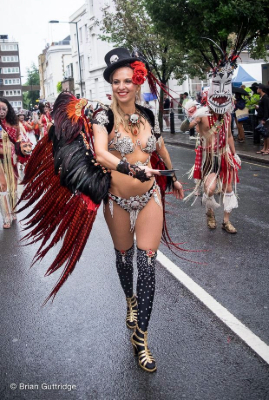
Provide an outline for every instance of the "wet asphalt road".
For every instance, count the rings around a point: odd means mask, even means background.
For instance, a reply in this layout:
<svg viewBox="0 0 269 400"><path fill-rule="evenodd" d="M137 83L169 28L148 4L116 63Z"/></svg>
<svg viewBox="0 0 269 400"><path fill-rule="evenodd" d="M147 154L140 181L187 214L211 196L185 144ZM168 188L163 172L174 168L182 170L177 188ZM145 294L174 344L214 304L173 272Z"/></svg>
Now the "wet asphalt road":
<svg viewBox="0 0 269 400"><path fill-rule="evenodd" d="M126 400L179 400L269 400L269 366L264 362L209 311L158 263L157 268L157 289L149 333L149 345L157 361L158 371L151 375L138 368L130 343L130 332L125 326L125 302L114 265L113 246L100 210L90 239L79 264L57 296L53 304L41 307L43 301L56 281L58 276L43 277L49 264L57 253L57 248L38 265L29 270L29 264L38 245L18 248L18 241L23 236L18 222L10 231L0 229L1 331L1 378L0 399L55 400ZM187 257L202 263L198 264L178 259L161 246L161 250L177 265L265 342L269 345L268 244L269 220L267 202L269 168L243 163L239 188L240 206L230 218L239 231L234 237L221 230L221 210L217 211L218 228L215 232L207 231L204 212L199 198L193 206L170 199L168 221L171 234L177 243L184 240L186 248L208 250L201 253L188 253ZM178 176L182 176L192 165L194 153L190 150L168 146L175 166L180 169ZM58 387L53 385L75 385L71 391L68 386ZM186 189L193 187L191 182L185 185ZM12 383L19 386L15 389L9 387Z"/></svg>

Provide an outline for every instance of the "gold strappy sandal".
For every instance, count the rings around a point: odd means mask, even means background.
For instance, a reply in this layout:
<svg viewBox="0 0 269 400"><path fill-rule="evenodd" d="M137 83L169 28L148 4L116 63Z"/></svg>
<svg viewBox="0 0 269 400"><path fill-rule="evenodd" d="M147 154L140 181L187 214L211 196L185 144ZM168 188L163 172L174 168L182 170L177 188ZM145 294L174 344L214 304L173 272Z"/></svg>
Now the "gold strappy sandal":
<svg viewBox="0 0 269 400"><path fill-rule="evenodd" d="M222 229L229 233L234 234L238 233L237 232L236 228L232 225L230 221L227 221L225 224L223 221L222 225Z"/></svg>
<svg viewBox="0 0 269 400"><path fill-rule="evenodd" d="M157 369L155 360L152 355L149 349L148 350L147 336L147 332L144 332L137 327L131 338L131 342L133 346L134 351L134 355L139 357L138 358L139 366L143 369L148 372L155 372ZM137 331L140 335L144 336L142 337L138 336Z"/></svg>
<svg viewBox="0 0 269 400"><path fill-rule="evenodd" d="M127 309L126 324L129 329L133 329L136 327L137 323L137 310L138 308L137 299L135 295L134 295L130 298L126 298L127 302Z"/></svg>
<svg viewBox="0 0 269 400"><path fill-rule="evenodd" d="M216 229L216 221L215 216L213 210L208 210L206 214L207 216L207 225L209 229Z"/></svg>

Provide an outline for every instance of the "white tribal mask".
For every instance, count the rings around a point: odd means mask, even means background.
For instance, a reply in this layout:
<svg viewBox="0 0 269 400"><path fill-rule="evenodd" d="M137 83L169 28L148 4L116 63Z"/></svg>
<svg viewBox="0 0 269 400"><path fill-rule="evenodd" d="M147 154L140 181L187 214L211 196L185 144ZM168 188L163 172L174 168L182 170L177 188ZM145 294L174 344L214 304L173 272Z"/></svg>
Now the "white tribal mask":
<svg viewBox="0 0 269 400"><path fill-rule="evenodd" d="M229 111L231 111L232 107L232 80L233 68L228 61L224 66L218 66L211 74L212 79L211 82L208 94L208 105L215 113L219 114L223 114Z"/></svg>

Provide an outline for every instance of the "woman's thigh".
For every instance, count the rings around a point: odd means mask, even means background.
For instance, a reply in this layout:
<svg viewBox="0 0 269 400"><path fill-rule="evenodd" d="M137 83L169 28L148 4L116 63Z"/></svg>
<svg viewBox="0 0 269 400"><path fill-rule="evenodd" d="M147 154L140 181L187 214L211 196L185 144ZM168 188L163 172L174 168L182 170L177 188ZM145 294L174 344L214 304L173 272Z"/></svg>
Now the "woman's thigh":
<svg viewBox="0 0 269 400"><path fill-rule="evenodd" d="M136 235L136 239L137 247L143 250L151 250L155 251L158 249L160 242L162 233L163 221L163 209L155 202L153 195L147 204L139 214L136 223L135 229ZM158 193L159 200L161 204L160 195Z"/></svg>
<svg viewBox="0 0 269 400"><path fill-rule="evenodd" d="M113 218L110 212L108 202L104 208L104 216L110 232L114 245L117 250L127 250L131 248L133 244L134 240L134 233L130 231L130 214L119 206L118 204L113 201Z"/></svg>

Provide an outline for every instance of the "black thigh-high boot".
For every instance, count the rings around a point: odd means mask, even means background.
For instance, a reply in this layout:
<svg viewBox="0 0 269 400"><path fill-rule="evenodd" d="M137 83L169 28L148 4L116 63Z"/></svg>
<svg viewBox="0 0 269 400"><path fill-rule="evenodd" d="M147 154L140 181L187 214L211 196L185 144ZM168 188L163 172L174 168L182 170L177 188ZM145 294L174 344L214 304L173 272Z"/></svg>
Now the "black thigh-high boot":
<svg viewBox="0 0 269 400"><path fill-rule="evenodd" d="M138 272L137 289L138 311L138 315L137 326L131 339L134 349L135 354L138 355L138 359L140 367L149 372L153 372L156 371L156 363L148 348L147 337L147 330L152 309L155 289L155 268L157 253L148 249L148 251L137 248L137 264Z"/></svg>
<svg viewBox="0 0 269 400"><path fill-rule="evenodd" d="M136 297L133 293L133 263L134 249L134 245L128 250L124 251L115 249L116 257L116 266L118 274L120 279L121 285L126 296L127 306L127 310L126 323L127 327L131 329L135 328L137 320L137 301Z"/></svg>

